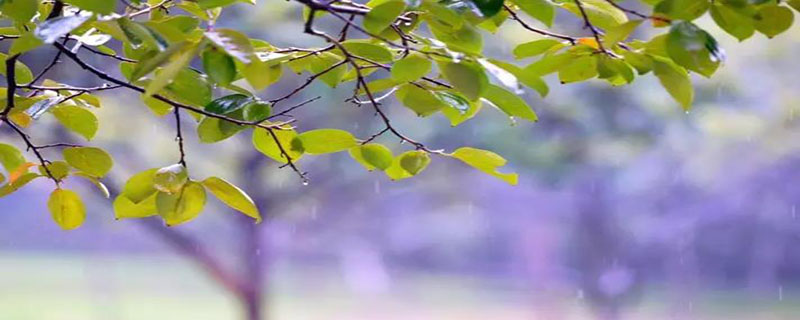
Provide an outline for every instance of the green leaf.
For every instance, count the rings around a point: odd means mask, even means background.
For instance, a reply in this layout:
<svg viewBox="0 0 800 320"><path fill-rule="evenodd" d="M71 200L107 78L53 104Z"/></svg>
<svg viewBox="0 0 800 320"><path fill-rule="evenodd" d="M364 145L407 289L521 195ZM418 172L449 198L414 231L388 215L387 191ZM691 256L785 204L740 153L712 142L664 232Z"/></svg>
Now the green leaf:
<svg viewBox="0 0 800 320"><path fill-rule="evenodd" d="M243 116L244 120L249 121L263 121L267 119L271 115L272 111L270 104L262 101L254 101L244 107L243 112Z"/></svg>
<svg viewBox="0 0 800 320"><path fill-rule="evenodd" d="M612 46L619 42L626 40L629 36L644 20L632 20L625 23L619 25L608 30L602 40L603 43L607 46Z"/></svg>
<svg viewBox="0 0 800 320"><path fill-rule="evenodd" d="M27 172L23 174L15 180L8 183L0 188L0 197L3 197L12 193L16 191L28 183L32 181L37 178L42 177L41 175L34 173Z"/></svg>
<svg viewBox="0 0 800 320"><path fill-rule="evenodd" d="M593 25L602 29L609 29L624 23L628 21L627 16L623 11L615 7L606 0L580 0L589 19ZM574 1L570 1L561 5L563 7L578 17L582 17L582 14ZM689 0L693 2L697 0Z"/></svg>
<svg viewBox="0 0 800 320"><path fill-rule="evenodd" d="M219 48L223 50L233 57L244 63L250 63L254 50L249 38L240 32L230 29L215 29L212 31L206 31L204 36Z"/></svg>
<svg viewBox="0 0 800 320"><path fill-rule="evenodd" d="M681 20L690 21L698 18L704 14L710 7L710 2L706 0L665 0L658 3L654 8L654 12L664 15L674 20Z"/></svg>
<svg viewBox="0 0 800 320"><path fill-rule="evenodd" d="M364 17L363 25L366 30L374 34L379 34L389 27L395 20L405 9L406 5L404 1L386 1L372 8Z"/></svg>
<svg viewBox="0 0 800 320"><path fill-rule="evenodd" d="M249 84L256 90L262 90L280 80L282 73L282 65L278 63L273 63L262 61L259 59L255 59L249 64L243 66L242 73Z"/></svg>
<svg viewBox="0 0 800 320"><path fill-rule="evenodd" d="M489 84L489 80L482 67L474 63L463 62L459 63L444 62L439 65L443 75L448 81L452 85L467 98L471 100L478 100L486 90Z"/></svg>
<svg viewBox="0 0 800 320"><path fill-rule="evenodd" d="M523 73L539 76L543 76L557 71L566 65L572 63L575 58L575 56L569 53L560 53L562 54L545 55L539 60L532 63L523 69Z"/></svg>
<svg viewBox="0 0 800 320"><path fill-rule="evenodd" d="M260 152L276 161L283 163L287 163L287 159L281 151L281 146L284 150L293 161L299 160L302 156L304 150L296 150L291 148L292 142L297 135L297 133L293 130L275 130L273 131L278 142L276 144L275 138L270 134L268 130L261 128L257 128L253 131L252 142L255 148Z"/></svg>
<svg viewBox="0 0 800 320"><path fill-rule="evenodd" d="M202 58L203 60L203 67L210 79L214 82L223 85L227 85L235 79L236 75L236 67L232 58L226 54L215 49L208 49L203 52Z"/></svg>
<svg viewBox="0 0 800 320"><path fill-rule="evenodd" d="M434 23L430 23L434 20L429 20L429 25L431 31L437 39L447 44L449 49L456 51L479 55L481 53L483 45L483 40L481 35L477 29L468 23L464 23L460 28L454 30L449 27Z"/></svg>
<svg viewBox="0 0 800 320"><path fill-rule="evenodd" d="M71 166L93 177L103 177L110 171L113 165L113 160L109 154L100 148L90 147L72 147L63 149L63 156L65 161Z"/></svg>
<svg viewBox="0 0 800 320"><path fill-rule="evenodd" d="M755 33L755 27L751 18L723 4L716 4L711 6L711 16L718 26L731 35L735 37L740 41L750 38Z"/></svg>
<svg viewBox="0 0 800 320"><path fill-rule="evenodd" d="M577 58L576 58L570 63L559 69L559 79L562 84L584 81L593 78L597 75L597 60L595 56L582 56Z"/></svg>
<svg viewBox="0 0 800 320"><path fill-rule="evenodd" d="M617 86L631 83L634 79L634 74L630 66L622 59L611 58L603 55L603 56L598 57L597 69L599 78L604 79L614 86Z"/></svg>
<svg viewBox="0 0 800 320"><path fill-rule="evenodd" d="M233 4L237 2L239 2L239 0L198 0L197 3L200 8L205 9L210 9L227 6Z"/></svg>
<svg viewBox="0 0 800 320"><path fill-rule="evenodd" d="M540 21L549 27L552 26L555 16L555 8L553 4L549 1L545 0L514 0L514 4L515 3L527 14L536 19Z"/></svg>
<svg viewBox="0 0 800 320"><path fill-rule="evenodd" d="M189 181L185 185L178 193L171 194L162 192L157 193L156 200L156 206L158 214L163 218L167 226L173 226L187 222L195 218L199 215L206 203L206 192L202 185L193 181Z"/></svg>
<svg viewBox="0 0 800 320"><path fill-rule="evenodd" d="M333 129L317 129L315 130L307 131L297 135L292 142L292 147L297 148L297 141L302 145L302 149L305 153L314 154L322 154L340 152L356 146L358 142L354 136L349 132L343 130Z"/></svg>
<svg viewBox="0 0 800 320"><path fill-rule="evenodd" d="M463 147L456 150L452 155L455 158L481 171L496 177L506 182L511 185L517 185L518 181L518 175L515 173L501 173L497 171L498 168L503 166L506 164L506 160L497 154L489 151L467 147Z"/></svg>
<svg viewBox="0 0 800 320"><path fill-rule="evenodd" d="M236 111L243 108L250 103L254 101L253 97L240 94L232 94L217 99L205 106L205 110L212 113L223 115Z"/></svg>
<svg viewBox="0 0 800 320"><path fill-rule="evenodd" d="M542 80L540 76L532 72L526 72L521 68L515 65L505 62L494 59L489 59L493 64L509 72L516 77L517 80L524 85L529 87L537 91L541 97L547 96L549 92L549 88L546 83Z"/></svg>
<svg viewBox="0 0 800 320"><path fill-rule="evenodd" d="M116 198L113 203L113 207L116 219L135 218L141 218L157 215L156 200L157 197L155 189L147 198L143 199L139 202L134 202L128 197L121 195Z"/></svg>
<svg viewBox="0 0 800 320"><path fill-rule="evenodd" d="M512 117L517 117L531 121L538 121L538 118L536 114L527 104L524 100L515 94L495 85L489 85L487 92L482 96L505 113Z"/></svg>
<svg viewBox="0 0 800 320"><path fill-rule="evenodd" d="M347 68L345 64L340 65L332 69L329 68L345 60L339 56L329 52L325 52L311 58L310 68L313 73L318 74L326 72L317 78L332 87L336 87L341 81L347 71Z"/></svg>
<svg viewBox="0 0 800 320"><path fill-rule="evenodd" d="M668 55L675 63L709 78L715 72L724 58L724 54L713 37L705 31L696 26L690 22L681 22L673 25L667 37L666 48Z"/></svg>
<svg viewBox="0 0 800 320"><path fill-rule="evenodd" d="M516 59L521 59L536 56L551 50L560 48L565 46L562 42L556 40L550 39L543 39L524 43L517 46L513 49L513 54Z"/></svg>
<svg viewBox="0 0 800 320"><path fill-rule="evenodd" d="M368 170L371 171L375 169L384 170L388 169L391 165L393 161L393 155L390 149L381 144L375 143L371 143L351 148L349 152L352 158L358 162Z"/></svg>
<svg viewBox="0 0 800 320"><path fill-rule="evenodd" d="M86 214L85 207L79 195L73 191L59 188L53 191L50 196L47 205L54 221L64 230L71 230L80 226L84 221Z"/></svg>
<svg viewBox="0 0 800 320"><path fill-rule="evenodd" d="M35 36L42 40L44 42L50 44L56 41L63 36L73 31L91 18L91 15L81 14L74 14L76 15L62 16L47 20L37 26L34 32Z"/></svg>
<svg viewBox="0 0 800 320"><path fill-rule="evenodd" d="M40 39L33 35L33 33L28 32L24 33L18 38L14 40L9 50L9 54L13 55L30 51L42 45L43 43Z"/></svg>
<svg viewBox="0 0 800 320"><path fill-rule="evenodd" d="M115 20L117 25L124 35L126 39L121 39L131 45L135 49L145 46L151 49L160 51L165 49L168 44L160 35L147 26L136 21L132 21L127 18L120 18Z"/></svg>
<svg viewBox="0 0 800 320"><path fill-rule="evenodd" d="M116 1L102 0L64 0L65 3L72 5L81 9L107 15L112 13L116 7Z"/></svg>
<svg viewBox="0 0 800 320"><path fill-rule="evenodd" d="M203 186L221 201L230 207L245 214L246 215L255 219L257 223L261 221L261 217L259 211L254 202L246 193L234 185L220 178L214 177L210 177L201 182Z"/></svg>
<svg viewBox="0 0 800 320"><path fill-rule="evenodd" d="M418 80L430 72L432 65L431 61L421 54L415 52L395 62L391 68L391 76L394 81L401 82L410 82Z"/></svg>
<svg viewBox="0 0 800 320"><path fill-rule="evenodd" d="M187 42L181 42L170 46L166 50L159 52L153 56L148 58L142 59L136 64L131 75L131 80L134 81L138 80L153 71L157 68L162 66L170 60L175 58L176 55L190 44Z"/></svg>
<svg viewBox="0 0 800 320"><path fill-rule="evenodd" d="M27 161L19 150L15 147L11 145L0 143L0 164L5 168L8 173L12 172Z"/></svg>
<svg viewBox="0 0 800 320"><path fill-rule="evenodd" d="M469 0L476 5L482 14L486 17L491 17L495 15L502 9L504 0Z"/></svg>
<svg viewBox="0 0 800 320"><path fill-rule="evenodd" d="M391 51L382 45L371 43L366 40L348 40L341 43L344 48L351 54L360 57L376 62L383 63L391 62L393 59L393 55Z"/></svg>
<svg viewBox="0 0 800 320"><path fill-rule="evenodd" d="M97 132L99 124L95 115L86 109L81 107L61 104L50 109L50 111L63 126L72 131L79 134L88 140L92 140Z"/></svg>
<svg viewBox="0 0 800 320"><path fill-rule="evenodd" d="M451 126L456 126L474 117L482 108L482 103L479 101L471 101L459 94L454 92L442 91L435 94L444 102L449 106L441 109L442 114L450 120Z"/></svg>
<svg viewBox="0 0 800 320"><path fill-rule="evenodd" d="M794 18L794 13L788 8L781 6L773 5L769 5L761 8L756 16L755 25L756 30L768 37L771 38L786 31L792 26Z"/></svg>
<svg viewBox="0 0 800 320"><path fill-rule="evenodd" d="M694 91L688 74L685 69L670 62L664 61L660 59L655 59L653 62L653 72L658 78L663 87L667 90L672 97L682 105L683 109L688 111L691 107L694 96Z"/></svg>
<svg viewBox="0 0 800 320"><path fill-rule="evenodd" d="M151 96L149 97L141 96L143 103L154 113L159 116L163 116L172 112L173 108L170 104L157 99Z"/></svg>
<svg viewBox="0 0 800 320"><path fill-rule="evenodd" d="M154 168L143 171L131 176L125 184L120 195L129 199L132 203L137 204L154 195L157 191L154 185L155 174L159 170Z"/></svg>
<svg viewBox="0 0 800 320"><path fill-rule="evenodd" d="M396 94L396 98L405 106L414 111L417 115L422 117L430 115L438 111L446 106L444 102L442 101L428 89L425 89L413 84L405 84L398 87Z"/></svg>
<svg viewBox="0 0 800 320"><path fill-rule="evenodd" d="M187 67L196 54L198 48L197 44L193 43L183 48L182 48L180 53L176 53L173 57L170 62L165 65L156 75L152 81L147 86L144 95L147 96L151 96L160 91L174 80L185 67Z"/></svg>
<svg viewBox="0 0 800 320"><path fill-rule="evenodd" d="M202 143L214 143L225 140L246 129L248 127L234 124L227 121L216 118L208 117L204 117L200 122L197 128L198 136Z"/></svg>
<svg viewBox="0 0 800 320"><path fill-rule="evenodd" d="M176 194L181 191L189 180L187 171L185 167L179 164L176 164L158 169L153 176L153 187L160 192L171 194Z"/></svg>
<svg viewBox="0 0 800 320"><path fill-rule="evenodd" d="M177 74L170 84L166 87L169 97L180 102L200 107L203 107L212 101L212 90L211 86L201 74L187 68L182 68Z"/></svg>
<svg viewBox="0 0 800 320"><path fill-rule="evenodd" d="M402 154L398 157L399 161L400 167L413 176L418 174L423 171L427 167L430 162L430 158L428 154L423 151L418 150L416 151L409 151Z"/></svg>
<svg viewBox="0 0 800 320"><path fill-rule="evenodd" d="M17 82L21 84L28 83L33 80L33 75L30 69L24 64L19 61L16 61L15 66L15 70L16 78ZM0 74L6 76L6 61L8 56L0 52Z"/></svg>
<svg viewBox="0 0 800 320"><path fill-rule="evenodd" d="M33 16L37 13L38 6L40 1L38 0L6 0L0 2L0 5L2 5L2 10L3 14L8 16L20 23L26 23L30 21Z"/></svg>
<svg viewBox="0 0 800 320"><path fill-rule="evenodd" d="M63 179L69 175L69 166L66 162L62 161L55 161L46 164L45 166L40 165L38 168L41 175L46 176L48 169L55 179L59 180ZM46 166L47 170L44 170Z"/></svg>

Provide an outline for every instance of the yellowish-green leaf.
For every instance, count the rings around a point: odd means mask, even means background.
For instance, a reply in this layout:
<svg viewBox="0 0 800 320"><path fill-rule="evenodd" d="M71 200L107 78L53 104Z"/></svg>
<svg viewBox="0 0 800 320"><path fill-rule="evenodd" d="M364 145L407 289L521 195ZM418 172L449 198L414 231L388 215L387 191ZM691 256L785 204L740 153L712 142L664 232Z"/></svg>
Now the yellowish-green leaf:
<svg viewBox="0 0 800 320"><path fill-rule="evenodd" d="M474 63L464 62L457 63L449 62L440 63L441 72L452 86L470 100L476 100L480 98L487 89L489 82L488 78L483 69L480 65Z"/></svg>
<svg viewBox="0 0 800 320"><path fill-rule="evenodd" d="M144 94L146 96L151 96L170 84L177 75L186 67L187 67L196 54L198 48L197 44L192 44L182 48L180 52L173 55L173 58L156 75L152 81L148 85Z"/></svg>
<svg viewBox="0 0 800 320"><path fill-rule="evenodd" d="M226 52L231 56L239 60L244 63L250 63L254 50L249 38L245 35L235 30L222 28L205 32L205 37L218 47Z"/></svg>
<svg viewBox="0 0 800 320"><path fill-rule="evenodd" d="M125 197L132 201L135 204L143 201L156 193L156 191L154 184L154 178L158 169L153 169L148 169L131 176L125 184L120 195Z"/></svg>
<svg viewBox="0 0 800 320"><path fill-rule="evenodd" d="M351 133L343 130L333 129L316 129L299 134L292 142L292 149L300 149L309 154L319 154L332 153L346 150L357 145L358 141Z"/></svg>
<svg viewBox="0 0 800 320"><path fill-rule="evenodd" d="M50 196L47 205L54 221L64 230L71 230L80 226L84 221L86 214L85 207L79 195L73 191L59 188L53 191Z"/></svg>
<svg viewBox="0 0 800 320"><path fill-rule="evenodd" d="M515 94L495 85L490 85L484 97L495 106L508 115L512 117L517 117L531 121L538 121L538 118L536 114L524 100Z"/></svg>
<svg viewBox="0 0 800 320"><path fill-rule="evenodd" d="M518 182L518 175L515 173L502 173L497 171L498 168L503 166L506 164L506 160L497 154L489 151L468 147L463 147L454 151L452 155L455 158L481 171L496 177L512 185L516 185Z"/></svg>
<svg viewBox="0 0 800 320"><path fill-rule="evenodd" d="M217 177L211 177L202 181L202 185L222 202L232 208L245 214L246 215L255 219L257 223L261 221L261 217L259 211L254 202L246 193L239 188L229 182Z"/></svg>
<svg viewBox="0 0 800 320"><path fill-rule="evenodd" d="M432 62L423 55L415 52L395 62L391 68L391 76L394 81L401 82L409 82L418 80L431 71Z"/></svg>
<svg viewBox="0 0 800 320"><path fill-rule="evenodd" d="M11 145L7 144L0 143L0 164L5 168L7 172L11 172L26 162L24 157L21 152L15 147Z"/></svg>
<svg viewBox="0 0 800 320"><path fill-rule="evenodd" d="M688 74L685 69L678 66L671 62L660 59L654 59L653 64L653 71L662 85L676 101L680 103L684 110L688 111L691 107L694 96L694 91Z"/></svg>
<svg viewBox="0 0 800 320"><path fill-rule="evenodd" d="M296 161L300 159L303 153L302 149L296 150L291 148L292 142L297 135L297 133L293 130L272 130L276 137L273 137L268 130L261 128L257 128L253 131L252 142L255 148L260 152L276 161L283 163L287 163L287 160L284 154L282 153L281 148L288 154L292 161Z"/></svg>
<svg viewBox="0 0 800 320"><path fill-rule="evenodd" d="M381 144L373 143L367 144L351 148L348 154L368 170L371 171L375 169L384 170L388 169L392 165L393 159L393 155L390 149Z"/></svg>
<svg viewBox="0 0 800 320"><path fill-rule="evenodd" d="M46 176L48 170L56 180L61 180L68 176L70 171L69 166L66 162L62 161L52 161L54 162L47 163L46 166L39 165L38 168L40 174ZM47 170L44 169L47 168Z"/></svg>
<svg viewBox="0 0 800 320"><path fill-rule="evenodd" d="M153 187L159 191L170 194L178 194L189 180L187 171L185 167L179 164L176 164L158 169L153 176Z"/></svg>
<svg viewBox="0 0 800 320"><path fill-rule="evenodd" d="M113 165L113 159L109 154L100 148L90 147L72 147L63 149L63 157L68 164L84 173L94 177L103 177L110 171Z"/></svg>
<svg viewBox="0 0 800 320"><path fill-rule="evenodd" d="M141 218L157 215L156 202L156 190L152 194L138 202L133 201L124 195L120 195L113 201L113 207L116 219L135 218Z"/></svg>
<svg viewBox="0 0 800 320"><path fill-rule="evenodd" d="M420 150L414 151L409 151L402 154L398 156L399 162L400 167L411 175L413 176L418 174L428 167L429 162L430 164L430 159L429 155L425 152Z"/></svg>
<svg viewBox="0 0 800 320"><path fill-rule="evenodd" d="M396 98L405 106L414 111L417 115L422 117L430 115L438 111L447 105L429 90L413 84L408 83L398 87L396 94Z"/></svg>
<svg viewBox="0 0 800 320"><path fill-rule="evenodd" d="M172 194L161 192L157 193L156 198L156 208L158 213L163 219L167 226L173 226L187 222L193 219L199 215L206 203L206 192L202 185L193 181L188 181L180 192Z"/></svg>
<svg viewBox="0 0 800 320"><path fill-rule="evenodd" d="M388 28L395 20L404 11L406 6L405 1L399 0L394 0L392 1L386 1L372 8L364 17L364 28L368 31L374 34L380 34L383 30Z"/></svg>
<svg viewBox="0 0 800 320"><path fill-rule="evenodd" d="M72 5L81 9L98 13L107 15L112 13L116 7L116 1L100 0L64 0L65 3Z"/></svg>
<svg viewBox="0 0 800 320"><path fill-rule="evenodd" d="M72 105L61 104L50 109L50 111L64 127L82 136L86 139L89 140L93 139L98 129L98 120L94 114L85 108Z"/></svg>

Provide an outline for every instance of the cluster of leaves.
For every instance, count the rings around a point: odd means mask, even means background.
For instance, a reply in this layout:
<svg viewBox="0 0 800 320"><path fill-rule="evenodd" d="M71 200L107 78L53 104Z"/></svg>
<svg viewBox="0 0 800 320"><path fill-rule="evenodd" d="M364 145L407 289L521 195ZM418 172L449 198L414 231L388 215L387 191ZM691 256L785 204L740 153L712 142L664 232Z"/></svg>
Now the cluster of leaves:
<svg viewBox="0 0 800 320"><path fill-rule="evenodd" d="M464 146L452 152L430 148L394 128L381 102L392 97L421 118L440 113L455 126L476 116L487 105L513 118L537 121L535 111L519 96L527 86L543 97L550 91L544 77L555 73L563 84L599 78L614 86L630 84L635 78L652 72L673 98L688 110L694 97L689 73L712 76L725 57L715 38L692 22L708 13L719 27L742 41L757 31L772 38L792 26L794 13L785 5L800 9L800 0L640 0L634 10L613 0L373 0L369 2L294 0L303 7L304 33L326 40L327 46L310 48L281 48L231 29L215 28L215 23L225 6L255 4L255 0L119 0L0 0L0 10L10 26L0 28L0 41L12 40L7 52L0 54L0 69L7 78L0 123L9 126L35 155L39 164L28 162L17 147L0 143L0 159L9 176L0 175L0 196L7 195L35 178L48 177L57 185L48 204L55 221L67 230L79 226L86 212L78 194L60 187L62 180L72 175L88 179L108 194L100 180L111 168L112 158L102 149L69 144L35 145L24 130L48 113L69 130L91 141L99 126L92 109L102 106L96 92L123 89L140 93L142 102L157 116L175 115L179 163L142 172L131 177L113 204L118 219L159 215L171 226L197 217L205 203L207 189L232 208L260 221L258 210L244 191L217 177L196 181L189 179L181 127L182 112L193 117L200 142L214 144L251 129L254 149L294 170L306 182L306 177L296 164L302 157L346 151L367 170L380 170L393 180L407 179L425 170L433 156L453 158L514 185L518 175L498 171L507 161L493 152ZM318 81L332 87L353 83L352 104L370 106L385 128L362 140L347 131L328 128L297 132L292 111L315 99L286 106L299 92ZM484 37L506 24L515 24L530 32L531 41L516 46L511 54L519 61L505 61L484 56ZM48 71L66 57L104 83L96 87L77 87L44 77ZM262 99L258 93L281 80L286 72L309 75L306 82L276 98ZM51 62L36 75L18 59L26 53L44 47L59 49ZM551 32L559 9L572 14L580 21L586 35L574 36ZM83 53L116 62L121 79L82 60ZM391 148L375 141L386 134L414 149L395 154ZM318 19L330 19L342 25L335 37L314 27ZM638 30L647 24L667 31L648 39L633 39ZM40 151L47 148L63 148L63 161L47 161ZM531 57L536 61L520 64Z"/></svg>

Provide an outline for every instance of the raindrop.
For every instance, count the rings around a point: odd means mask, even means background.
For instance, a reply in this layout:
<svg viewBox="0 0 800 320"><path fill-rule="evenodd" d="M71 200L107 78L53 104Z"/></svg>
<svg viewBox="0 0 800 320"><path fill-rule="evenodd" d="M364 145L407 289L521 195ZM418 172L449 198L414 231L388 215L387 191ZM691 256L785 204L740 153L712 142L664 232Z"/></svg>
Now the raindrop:
<svg viewBox="0 0 800 320"><path fill-rule="evenodd" d="M317 219L318 215L317 213L318 211L318 207L315 203L315 205L312 205L311 210L311 218L313 219Z"/></svg>
<svg viewBox="0 0 800 320"><path fill-rule="evenodd" d="M779 301L783 301L783 286L778 286L778 299Z"/></svg>
<svg viewBox="0 0 800 320"><path fill-rule="evenodd" d="M259 256L260 254L261 256L261 249L256 249L255 251L255 255Z"/></svg>
<svg viewBox="0 0 800 320"><path fill-rule="evenodd" d="M797 212L796 208L797 209L796 205L792 205L791 208L791 210L792 218L795 219L797 218Z"/></svg>
<svg viewBox="0 0 800 320"><path fill-rule="evenodd" d="M583 289L578 289L577 294L577 299L582 300L584 299L585 294Z"/></svg>
<svg viewBox="0 0 800 320"><path fill-rule="evenodd" d="M373 187L375 194L380 194L381 190L380 184L379 180L375 180L373 186Z"/></svg>

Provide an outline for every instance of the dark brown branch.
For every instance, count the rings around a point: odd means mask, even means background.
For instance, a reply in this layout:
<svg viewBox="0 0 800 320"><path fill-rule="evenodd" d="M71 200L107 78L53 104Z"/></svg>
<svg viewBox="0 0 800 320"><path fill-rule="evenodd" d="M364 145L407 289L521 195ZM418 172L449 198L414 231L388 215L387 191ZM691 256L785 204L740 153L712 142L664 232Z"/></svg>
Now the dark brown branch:
<svg viewBox="0 0 800 320"><path fill-rule="evenodd" d="M585 9L584 5L581 0L574 0L580 12L586 28L590 30L594 38L597 43L599 51L608 55L614 55L606 49L602 42L601 37L601 31L591 22Z"/></svg>
<svg viewBox="0 0 800 320"><path fill-rule="evenodd" d="M186 155L184 144L184 139L182 134L181 123L180 108L174 108L174 113L176 125L176 140L178 144L180 156L179 163L185 168L187 167L186 160L185 161Z"/></svg>
<svg viewBox="0 0 800 320"><path fill-rule="evenodd" d="M567 41L574 46L577 42L577 38L552 32L534 27L530 25L520 18L508 5L504 5L504 9L508 12L511 18L516 21L524 28L535 33L549 37L555 38Z"/></svg>

